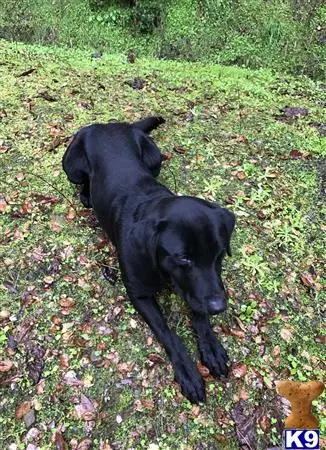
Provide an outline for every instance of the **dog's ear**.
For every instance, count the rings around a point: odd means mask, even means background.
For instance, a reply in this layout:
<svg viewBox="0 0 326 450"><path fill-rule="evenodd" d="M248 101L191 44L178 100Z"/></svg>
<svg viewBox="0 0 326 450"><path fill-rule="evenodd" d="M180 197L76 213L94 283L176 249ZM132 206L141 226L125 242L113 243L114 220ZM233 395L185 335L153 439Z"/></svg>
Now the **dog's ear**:
<svg viewBox="0 0 326 450"><path fill-rule="evenodd" d="M228 255L232 256L231 248L230 244L231 236L235 226L235 215L230 211L228 209L217 206L216 209L218 216L216 224L217 226L217 237L220 244L223 249L225 249Z"/></svg>
<svg viewBox="0 0 326 450"><path fill-rule="evenodd" d="M133 124L133 126L141 130L147 134L148 134L153 130L157 128L161 124L165 123L165 119L163 117L159 116L154 116L156 117L148 117L137 122Z"/></svg>
<svg viewBox="0 0 326 450"><path fill-rule="evenodd" d="M77 132L77 134L69 145L63 157L62 162L63 168L68 178L72 183L77 184L81 184L88 183L89 177L89 165L86 153L84 147L84 138L83 131Z"/></svg>
<svg viewBox="0 0 326 450"><path fill-rule="evenodd" d="M146 167L150 170L153 176L156 177L159 175L163 158L163 156L154 141L147 135L143 135L140 142L141 150L141 158Z"/></svg>
<svg viewBox="0 0 326 450"><path fill-rule="evenodd" d="M159 239L159 235L162 230L166 227L166 220L154 220L148 219L141 221L137 222L131 229L128 239L129 243L135 248L135 252L131 252L137 255L139 255L142 260L142 264L149 259L150 267L155 267L157 263L157 251Z"/></svg>

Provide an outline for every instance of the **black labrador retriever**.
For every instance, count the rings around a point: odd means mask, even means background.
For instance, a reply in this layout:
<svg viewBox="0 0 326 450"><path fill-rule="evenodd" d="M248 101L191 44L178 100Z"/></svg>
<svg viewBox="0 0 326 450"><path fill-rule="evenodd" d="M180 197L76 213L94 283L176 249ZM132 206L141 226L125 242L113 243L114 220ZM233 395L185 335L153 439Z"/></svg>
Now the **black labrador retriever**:
<svg viewBox="0 0 326 450"><path fill-rule="evenodd" d="M163 157L159 149L149 136L150 132L165 121L160 117L149 117L132 124L123 123L95 124L81 129L74 138L64 154L63 167L70 181L81 186L80 199L84 206L93 208L101 225L117 248L120 267L127 293L135 308L143 317L167 352L174 368L175 378L181 387L182 392L192 403L205 402L205 384L197 368L179 337L170 330L154 296L167 280L171 281L177 293L186 300L192 313L192 323L197 339L202 362L214 377L227 376L227 353L217 339L209 323L209 315L220 313L226 309L226 294L221 277L221 264L226 253L230 255L230 239L235 223L234 214L212 203L193 197L175 195L154 178L159 174Z"/></svg>

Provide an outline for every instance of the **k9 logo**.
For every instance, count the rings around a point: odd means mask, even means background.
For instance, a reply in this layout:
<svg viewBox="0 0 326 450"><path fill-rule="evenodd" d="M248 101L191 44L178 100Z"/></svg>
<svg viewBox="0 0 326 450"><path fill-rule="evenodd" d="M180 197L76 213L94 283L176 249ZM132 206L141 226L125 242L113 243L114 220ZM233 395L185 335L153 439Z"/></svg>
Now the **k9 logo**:
<svg viewBox="0 0 326 450"><path fill-rule="evenodd" d="M319 429L313 430L295 430L285 429L284 432L284 449L287 450L319 450Z"/></svg>

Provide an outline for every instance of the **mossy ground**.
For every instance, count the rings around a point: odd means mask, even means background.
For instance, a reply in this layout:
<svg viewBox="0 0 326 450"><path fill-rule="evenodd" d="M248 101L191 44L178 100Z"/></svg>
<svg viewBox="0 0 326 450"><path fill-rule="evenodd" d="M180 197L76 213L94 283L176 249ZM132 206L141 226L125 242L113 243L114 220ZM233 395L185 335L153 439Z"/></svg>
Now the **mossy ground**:
<svg viewBox="0 0 326 450"><path fill-rule="evenodd" d="M283 405L275 390L275 380L287 378L296 380L321 379L324 370L322 325L324 281L322 277L325 236L322 176L325 172L325 152L325 87L305 78L292 78L262 70L256 71L221 66L137 60L135 64L108 55L93 61L89 54L0 42L1 241L0 359L8 364L1 374L0 448L14 443L24 449L28 440L43 450L68 443L69 448L126 448L195 449L238 449L243 445L236 432L241 430L236 411L240 403L255 419L256 449L266 449L270 444L281 445L281 430L285 414ZM227 349L233 366L228 381L207 381L208 402L199 408L191 406L180 394L166 356L147 327L129 304L120 278L113 287L105 278L102 272L118 274L114 249L105 240L93 217L83 210L74 187L69 184L61 168L61 160L68 137L86 124L114 120L132 121L150 114L162 114L168 122L154 134L160 148L171 155L159 178L175 192L205 197L231 209L237 215L237 227L232 242L233 256L225 262L225 279L231 294L227 313L213 319L216 331ZM164 292L159 298L171 324L198 358L185 304L172 293ZM25 400L36 416L30 433L20 408ZM287 117L279 111L286 106L307 108L308 115ZM128 83L136 78L144 80L143 90L133 89ZM321 419L322 398L315 402L315 410ZM42 377L37 386L33 383L33 371ZM35 368L37 360L44 361L44 368ZM81 403L89 414L77 412ZM28 69L36 69L28 75L19 76Z"/></svg>

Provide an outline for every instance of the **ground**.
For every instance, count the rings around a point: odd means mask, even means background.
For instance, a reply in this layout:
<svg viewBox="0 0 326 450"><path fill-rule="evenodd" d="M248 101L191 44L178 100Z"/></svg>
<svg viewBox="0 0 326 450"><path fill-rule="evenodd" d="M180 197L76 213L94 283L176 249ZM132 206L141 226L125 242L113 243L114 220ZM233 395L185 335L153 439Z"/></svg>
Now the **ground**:
<svg viewBox="0 0 326 450"><path fill-rule="evenodd" d="M0 40L0 150L1 162L0 201L1 220L0 381L0 448L83 449L264 449L281 445L281 432L288 405L276 392L275 382L280 379L306 380L321 379L324 370L322 320L325 282L322 275L326 227L322 224L325 168L325 87L306 78L294 78L262 70L256 71L222 66L142 60L131 63L119 57L103 56L97 59L84 52L10 44ZM194 407L181 396L166 355L128 301L119 274L115 252L99 227L94 216L80 204L76 189L68 181L61 167L61 159L70 138L80 127L90 123L114 120L132 121L151 114L164 115L167 123L153 134L155 139L167 157L159 179L177 193L196 195L219 203L236 213L237 224L232 243L233 256L225 261L224 276L230 295L228 311L213 319L214 328L230 355L231 368L228 380L217 381L207 376L207 404ZM171 325L183 338L193 355L198 360L186 306L174 293L165 290L159 299ZM322 419L323 396L314 402L314 412Z"/></svg>

